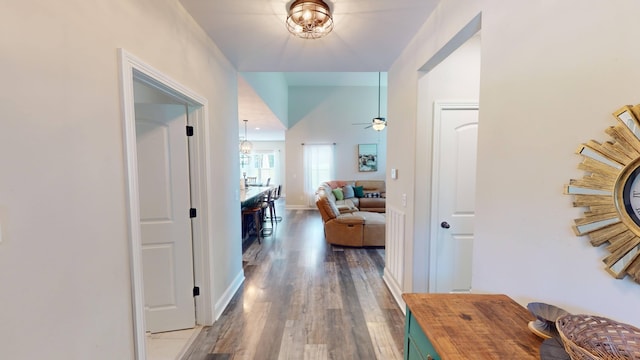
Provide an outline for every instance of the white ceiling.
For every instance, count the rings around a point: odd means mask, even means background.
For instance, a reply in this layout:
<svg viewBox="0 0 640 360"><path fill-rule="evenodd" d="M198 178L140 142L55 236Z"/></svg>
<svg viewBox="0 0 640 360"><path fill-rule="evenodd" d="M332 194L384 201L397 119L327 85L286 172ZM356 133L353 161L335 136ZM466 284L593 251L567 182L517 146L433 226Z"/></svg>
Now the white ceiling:
<svg viewBox="0 0 640 360"><path fill-rule="evenodd" d="M202 27L239 72L286 72L285 77L289 85L327 85L377 86L377 71L386 72L433 10L440 0L325 0L332 10L335 25L333 32L321 39L300 39L287 32L285 24L288 9L293 0L179 0L185 8ZM243 118L249 120L248 133L249 140L284 140L284 128L249 85L241 79L239 83L239 110L240 132L244 136ZM366 74L335 74L342 72L366 72ZM253 131L256 126L261 127L262 134Z"/></svg>
<svg viewBox="0 0 640 360"><path fill-rule="evenodd" d="M313 72L329 71L334 72L352 71L357 72L386 71L432 12L439 0L324 0L332 8L335 29L323 39L302 39L289 34L285 25L288 7L293 0L180 0L184 7L204 29L238 71Z"/></svg>

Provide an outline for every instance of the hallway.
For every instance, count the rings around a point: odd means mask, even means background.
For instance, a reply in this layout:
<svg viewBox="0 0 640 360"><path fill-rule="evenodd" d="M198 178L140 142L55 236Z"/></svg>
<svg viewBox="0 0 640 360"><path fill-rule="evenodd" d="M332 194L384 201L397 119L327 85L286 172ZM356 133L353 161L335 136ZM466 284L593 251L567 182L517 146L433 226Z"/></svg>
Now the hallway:
<svg viewBox="0 0 640 360"><path fill-rule="evenodd" d="M255 241L244 251L243 262L246 279L219 320L211 327L204 328L184 356L184 360L274 359L401 359L404 327L404 317L382 280L384 265L384 248L344 248L327 245L324 239L322 222L317 211L299 210L285 210L280 206L277 213L285 215L282 222L275 224L272 236L264 238L261 245Z"/></svg>

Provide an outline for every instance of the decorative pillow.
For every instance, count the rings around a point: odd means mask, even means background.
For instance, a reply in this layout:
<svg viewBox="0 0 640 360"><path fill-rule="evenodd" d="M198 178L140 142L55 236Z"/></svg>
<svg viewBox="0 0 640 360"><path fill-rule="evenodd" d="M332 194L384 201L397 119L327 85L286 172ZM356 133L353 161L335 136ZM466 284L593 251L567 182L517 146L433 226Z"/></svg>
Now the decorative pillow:
<svg viewBox="0 0 640 360"><path fill-rule="evenodd" d="M360 198L364 196L364 190L362 186L354 186L353 189L354 189L354 193L355 197L356 197Z"/></svg>
<svg viewBox="0 0 640 360"><path fill-rule="evenodd" d="M368 193L365 193L364 196L366 198L380 198L381 196L382 195L378 192L372 192Z"/></svg>
<svg viewBox="0 0 640 360"><path fill-rule="evenodd" d="M332 192L336 198L336 200L342 200L344 199L344 195L342 189L340 188L336 188L338 189L333 189Z"/></svg>
<svg viewBox="0 0 640 360"><path fill-rule="evenodd" d="M352 185L346 185L341 189L343 190L344 198L347 199L355 197L354 189Z"/></svg>

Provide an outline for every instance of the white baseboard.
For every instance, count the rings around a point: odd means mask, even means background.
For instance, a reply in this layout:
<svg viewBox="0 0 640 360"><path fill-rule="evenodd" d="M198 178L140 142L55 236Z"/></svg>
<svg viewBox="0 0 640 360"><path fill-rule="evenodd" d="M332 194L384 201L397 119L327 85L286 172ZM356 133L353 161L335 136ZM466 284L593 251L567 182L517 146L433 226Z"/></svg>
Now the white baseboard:
<svg viewBox="0 0 640 360"><path fill-rule="evenodd" d="M383 275L383 280L387 286L395 300L402 312L406 315L406 305L402 298L402 291L399 285L391 274L387 272L387 268L385 267Z"/></svg>
<svg viewBox="0 0 640 360"><path fill-rule="evenodd" d="M317 210L317 208L315 207L310 207L306 205L287 205L286 204L285 209L290 210Z"/></svg>
<svg viewBox="0 0 640 360"><path fill-rule="evenodd" d="M220 300L216 302L214 309L214 317L215 321L217 321L237 291L245 280L244 274L244 270L241 270L234 280L226 290Z"/></svg>

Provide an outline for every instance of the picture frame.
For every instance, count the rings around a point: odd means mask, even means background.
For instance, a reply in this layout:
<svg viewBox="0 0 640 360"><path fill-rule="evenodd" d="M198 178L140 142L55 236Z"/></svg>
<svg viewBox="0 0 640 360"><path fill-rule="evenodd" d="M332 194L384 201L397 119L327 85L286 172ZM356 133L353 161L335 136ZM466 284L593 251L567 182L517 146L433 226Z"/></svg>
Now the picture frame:
<svg viewBox="0 0 640 360"><path fill-rule="evenodd" d="M378 166L377 159L377 144L358 144L358 172L373 172L377 171Z"/></svg>

